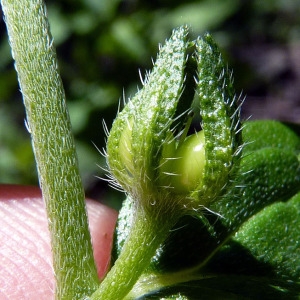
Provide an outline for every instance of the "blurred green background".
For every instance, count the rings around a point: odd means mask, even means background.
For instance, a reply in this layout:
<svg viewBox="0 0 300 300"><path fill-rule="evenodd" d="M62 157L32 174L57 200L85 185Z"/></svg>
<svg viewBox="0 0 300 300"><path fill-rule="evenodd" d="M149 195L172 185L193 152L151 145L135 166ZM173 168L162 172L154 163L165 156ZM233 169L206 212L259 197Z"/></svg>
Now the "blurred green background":
<svg viewBox="0 0 300 300"><path fill-rule="evenodd" d="M124 196L111 189L106 182L97 177L105 177L105 172L100 168L105 166L105 160L98 152L96 148L102 149L105 145L105 135L102 123L104 119L109 129L116 114L119 101L133 95L140 85L139 70L143 74L152 67L151 58L155 58L159 44L169 37L172 29L183 24L189 24L192 28L191 39L209 30L218 42L230 67L233 67L237 93L243 92L248 97L242 111L244 120L252 114L252 119L263 118L273 118L290 122L300 123L300 0L255 0L251 1L225 0L198 1L160 0L143 1L131 0L124 1L116 0L68 0L50 1L46 1L52 31L57 49L60 68L64 84L79 156L80 168L87 196L102 200L112 206L117 207ZM4 22L0 21L0 183L37 184L37 176L29 136L24 124L25 113L11 56Z"/></svg>

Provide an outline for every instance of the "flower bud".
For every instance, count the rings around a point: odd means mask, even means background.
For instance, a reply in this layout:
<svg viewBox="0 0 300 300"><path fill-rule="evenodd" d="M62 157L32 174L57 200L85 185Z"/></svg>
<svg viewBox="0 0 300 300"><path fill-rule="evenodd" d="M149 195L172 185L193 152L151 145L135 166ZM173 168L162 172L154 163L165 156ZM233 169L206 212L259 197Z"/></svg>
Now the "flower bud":
<svg viewBox="0 0 300 300"><path fill-rule="evenodd" d="M234 93L232 75L223 61L218 48L209 34L191 43L186 40L188 28L181 27L173 31L171 38L160 49L158 57L152 72L147 75L143 88L130 100L114 121L107 143L107 161L111 172L119 185L134 199L139 199L146 202L155 198L155 203L169 199L178 199L183 206L196 209L203 205L207 205L216 199L222 193L230 177L230 173L241 151L240 108L239 100ZM195 95L200 105L201 126L203 130L188 137L184 136L188 130L192 102Z"/></svg>

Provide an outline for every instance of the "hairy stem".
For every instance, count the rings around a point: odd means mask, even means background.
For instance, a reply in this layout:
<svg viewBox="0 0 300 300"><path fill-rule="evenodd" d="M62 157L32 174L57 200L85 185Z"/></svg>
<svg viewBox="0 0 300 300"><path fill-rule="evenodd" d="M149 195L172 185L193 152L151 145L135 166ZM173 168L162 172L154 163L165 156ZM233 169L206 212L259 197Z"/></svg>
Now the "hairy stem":
<svg viewBox="0 0 300 300"><path fill-rule="evenodd" d="M156 250L159 246L166 238L170 230L178 218L163 213L157 214L157 218L153 217L153 213L146 213L142 208L138 208L135 213L130 233L116 262L101 284L99 289L92 295L91 300L121 300L128 294L145 269L149 266L151 259L154 255Z"/></svg>
<svg viewBox="0 0 300 300"><path fill-rule="evenodd" d="M56 299L78 299L91 294L98 286L97 270L94 261L84 199L84 193L79 173L77 159L68 112L66 107L65 96L58 70L56 55L51 36L44 3L40 0L2 0L2 6L5 16L12 51L26 110L28 126L30 131L39 175L39 179L47 209L52 245L54 268L56 280Z"/></svg>

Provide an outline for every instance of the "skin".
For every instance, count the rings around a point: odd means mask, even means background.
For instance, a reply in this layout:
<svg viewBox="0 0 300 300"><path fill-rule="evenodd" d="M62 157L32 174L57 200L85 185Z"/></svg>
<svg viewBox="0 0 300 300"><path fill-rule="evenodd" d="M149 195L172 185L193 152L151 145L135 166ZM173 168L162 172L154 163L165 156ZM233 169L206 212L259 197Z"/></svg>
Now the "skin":
<svg viewBox="0 0 300 300"><path fill-rule="evenodd" d="M45 209L40 189L36 187L11 185L0 185L0 299L40 299L52 299L54 294L54 277L52 269L52 261L50 240ZM117 216L115 211L93 200L87 199L87 207L95 259L98 271L99 277L103 277L109 265L113 233Z"/></svg>

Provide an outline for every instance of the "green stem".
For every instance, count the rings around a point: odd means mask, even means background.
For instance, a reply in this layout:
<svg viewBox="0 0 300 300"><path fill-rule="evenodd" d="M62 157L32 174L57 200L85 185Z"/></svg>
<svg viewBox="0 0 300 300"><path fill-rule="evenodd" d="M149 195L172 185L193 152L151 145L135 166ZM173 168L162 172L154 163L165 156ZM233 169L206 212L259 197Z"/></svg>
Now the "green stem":
<svg viewBox="0 0 300 300"><path fill-rule="evenodd" d="M159 246L166 238L170 230L178 218L162 213L158 214L156 219L152 213L147 213L140 208L136 210L130 233L124 245L120 255L116 262L101 284L99 289L91 296L90 300L121 300L128 294L144 270L149 266L151 259L154 255L156 250Z"/></svg>
<svg viewBox="0 0 300 300"><path fill-rule="evenodd" d="M13 54L25 105L28 125L31 134L40 182L47 211L52 245L54 269L56 280L56 299L78 299L91 294L99 286L97 272L94 260L84 201L84 193L79 173L77 159L68 112L66 107L65 96L58 70L56 55L51 36L44 3L40 0L2 0L2 4Z"/></svg>

